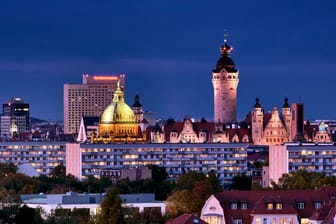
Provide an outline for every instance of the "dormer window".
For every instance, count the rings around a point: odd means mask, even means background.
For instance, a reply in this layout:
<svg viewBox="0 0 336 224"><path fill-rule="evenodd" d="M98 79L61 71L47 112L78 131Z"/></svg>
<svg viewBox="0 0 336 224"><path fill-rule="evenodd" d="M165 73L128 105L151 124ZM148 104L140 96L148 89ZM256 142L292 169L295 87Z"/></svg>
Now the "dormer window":
<svg viewBox="0 0 336 224"><path fill-rule="evenodd" d="M242 202L241 205L241 209L245 209L243 210L248 209L248 203L246 202Z"/></svg>
<svg viewBox="0 0 336 224"><path fill-rule="evenodd" d="M321 202L314 202L314 207L315 209L319 209L321 206Z"/></svg>
<svg viewBox="0 0 336 224"><path fill-rule="evenodd" d="M298 209L304 209L305 205L304 202L299 202L297 205Z"/></svg>
<svg viewBox="0 0 336 224"><path fill-rule="evenodd" d="M237 209L237 203L236 202L232 202L231 205L231 209Z"/></svg>
<svg viewBox="0 0 336 224"><path fill-rule="evenodd" d="M267 209L272 210L273 208L273 203L269 202L267 204Z"/></svg>
<svg viewBox="0 0 336 224"><path fill-rule="evenodd" d="M277 210L281 210L283 207L283 206L281 202L277 202L276 205L275 205Z"/></svg>
<svg viewBox="0 0 336 224"><path fill-rule="evenodd" d="M233 219L233 224L243 224L242 219Z"/></svg>

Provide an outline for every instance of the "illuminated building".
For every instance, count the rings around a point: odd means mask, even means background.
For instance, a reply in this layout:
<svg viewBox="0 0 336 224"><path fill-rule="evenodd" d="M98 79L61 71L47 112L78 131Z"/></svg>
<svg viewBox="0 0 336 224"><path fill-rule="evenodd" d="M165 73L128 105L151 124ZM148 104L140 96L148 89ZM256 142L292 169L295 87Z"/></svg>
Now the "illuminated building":
<svg viewBox="0 0 336 224"><path fill-rule="evenodd" d="M268 184L270 181L274 181L277 183L282 174L288 174L300 170L306 170L310 172L325 172L329 176L336 176L336 145L333 143L288 143L283 145L271 146L269 148L269 171Z"/></svg>
<svg viewBox="0 0 336 224"><path fill-rule="evenodd" d="M92 75L84 74L82 77L82 84L64 84L64 133L69 134L78 132L81 119L82 116L96 116L100 117L104 110L110 103L113 97L113 93L117 87L117 83L119 82L122 90L124 87L124 83L125 75L117 75L119 76L111 75L107 76L103 75Z"/></svg>
<svg viewBox="0 0 336 224"><path fill-rule="evenodd" d="M327 129L328 125L322 122L317 125L313 125L308 122L304 125L303 108L303 104L292 103L292 110L286 97L280 113L279 113L277 108L275 106L270 113L265 113L261 106L258 97L253 109L247 122L247 123L251 125L251 134L253 144L262 145L280 145L286 142L298 141L301 142L332 142L332 136Z"/></svg>
<svg viewBox="0 0 336 224"><path fill-rule="evenodd" d="M12 98L8 103L4 104L3 105L3 113L1 117L1 136L4 137L13 137L17 136L21 133L30 131L30 113L29 104L25 103L22 99L18 98Z"/></svg>
<svg viewBox="0 0 336 224"><path fill-rule="evenodd" d="M114 93L114 96L112 101L105 109L101 116L99 126L99 137L92 141L115 142L140 142L145 140L145 135L142 135L139 124L138 120L133 111L125 102L124 97L124 93L120 88L118 82L117 88Z"/></svg>
<svg viewBox="0 0 336 224"><path fill-rule="evenodd" d="M237 89L239 81L238 77L239 71L235 67L234 63L230 56L231 52L233 48L227 44L226 36L225 34L224 44L220 48L221 58L217 61L216 68L212 72L212 82L214 90L214 122L221 123L231 123L236 122L236 109L237 93Z"/></svg>
<svg viewBox="0 0 336 224"><path fill-rule="evenodd" d="M66 172L73 175L81 180L91 176L100 177L106 175L112 179L117 178L121 175L121 170L134 168L152 164L165 167L169 180L176 180L178 176L189 171L193 171L207 173L213 170L219 179L221 185L226 186L230 184L234 176L240 175L247 172L247 144L213 143L150 143L108 144L68 143L66 146Z"/></svg>
<svg viewBox="0 0 336 224"><path fill-rule="evenodd" d="M34 168L38 174L43 174L48 175L53 169L55 167L61 164L65 165L65 142L0 142L0 163L12 163L16 165L28 164Z"/></svg>

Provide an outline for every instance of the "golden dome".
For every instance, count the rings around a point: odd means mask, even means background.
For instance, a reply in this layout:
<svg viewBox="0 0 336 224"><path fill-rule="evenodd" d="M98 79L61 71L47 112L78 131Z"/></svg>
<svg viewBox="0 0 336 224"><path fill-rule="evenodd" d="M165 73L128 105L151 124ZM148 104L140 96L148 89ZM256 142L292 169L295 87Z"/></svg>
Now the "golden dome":
<svg viewBox="0 0 336 224"><path fill-rule="evenodd" d="M104 111L101 117L101 124L128 124L137 123L137 119L133 111L124 101L124 95L120 88L118 83L117 89L114 93L114 97L112 102Z"/></svg>

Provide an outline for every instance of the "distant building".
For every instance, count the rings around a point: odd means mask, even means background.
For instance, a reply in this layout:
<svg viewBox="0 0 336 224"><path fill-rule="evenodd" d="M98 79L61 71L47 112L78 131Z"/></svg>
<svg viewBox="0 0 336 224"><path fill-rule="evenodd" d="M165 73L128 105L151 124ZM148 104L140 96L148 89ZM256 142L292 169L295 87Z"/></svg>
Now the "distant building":
<svg viewBox="0 0 336 224"><path fill-rule="evenodd" d="M125 75L92 75L84 74L82 77L82 84L64 84L64 134L77 133L78 131L82 116L96 116L100 117L104 110L111 102L113 98L113 94L117 87L117 83L119 82L122 90L124 87L124 83Z"/></svg>
<svg viewBox="0 0 336 224"><path fill-rule="evenodd" d="M3 112L1 118L1 136L6 138L18 137L19 133L29 132L30 130L30 113L29 104L25 103L22 99L18 98L12 98L8 103L4 104L3 105Z"/></svg>
<svg viewBox="0 0 336 224"><path fill-rule="evenodd" d="M136 137L137 141L144 141L146 136L140 136L146 133L146 130L149 125L145 117L145 113L142 108L139 95L135 95L135 101L131 109L125 102L124 99L123 91L120 89L115 91L116 95L111 103L104 111L101 117L82 117L81 122L79 127L77 141L80 142L93 142L97 141L102 140L103 135L107 138L109 142L115 141L127 141L127 138L124 138L124 136L133 137L138 136ZM116 140L119 130L120 132L127 131L135 129L130 126L136 127L138 133L134 135L131 133L123 133L118 140ZM124 120L128 117L133 117L135 121ZM115 130L104 131L105 127L109 127ZM123 129L117 130L117 127L122 127L123 125Z"/></svg>
<svg viewBox="0 0 336 224"><path fill-rule="evenodd" d="M34 168L35 172L27 173L27 169L23 172L28 175L36 175L36 171L40 176L40 174L49 175L52 170L57 166L61 164L65 164L65 146L66 142L0 142L0 163L12 163L20 167L20 166L25 164L29 165L29 169Z"/></svg>
<svg viewBox="0 0 336 224"><path fill-rule="evenodd" d="M219 59L216 64L216 68L212 72L212 83L214 90L214 122L224 124L236 122L236 112L237 90L239 80L238 76L239 72L230 56L233 49L232 47L228 45L225 34L224 44L220 48L221 57Z"/></svg>
<svg viewBox="0 0 336 224"><path fill-rule="evenodd" d="M66 146L66 174L72 174L80 180L93 176L99 178L107 174L111 179L116 178L121 175L122 170L135 168L152 164L165 167L169 180L176 180L180 175L189 171L194 171L206 174L212 170L216 173L221 185L226 187L230 185L234 176L241 175L247 172L247 144L215 143L162 143L158 144L154 143L132 143L122 144L111 143L113 144L68 143Z"/></svg>
<svg viewBox="0 0 336 224"><path fill-rule="evenodd" d="M336 157L335 159L336 151L336 145L333 143L321 143L317 144L313 143L288 143L283 145L271 146L269 148L269 159L268 178L265 177L265 184L269 186L270 182L273 181L277 183L282 174L286 174L300 170L306 170L312 172L325 172L329 176L336 176Z"/></svg>
<svg viewBox="0 0 336 224"><path fill-rule="evenodd" d="M125 169L121 170L121 179L127 179L130 181L136 181L144 179L152 179L152 170L150 169L146 166L142 166L140 167L136 167L128 169Z"/></svg>
<svg viewBox="0 0 336 224"><path fill-rule="evenodd" d="M220 223L231 224L267 224L271 223L290 224L330 224L335 223L336 219L335 215L336 187L323 187L319 189L309 190L293 190L261 191L237 191L239 190L224 191L221 193L210 196L203 206L200 218L210 224L216 224Z"/></svg>
<svg viewBox="0 0 336 224"><path fill-rule="evenodd" d="M304 108L302 103L293 103L291 109L287 98L285 98L280 114L275 106L271 112L267 113L262 109L258 97L252 111L252 112L246 121L251 127L252 144L263 145L280 145L284 143L296 141L301 142L332 142L332 134L326 130L326 125L322 123L318 125L312 125L304 122Z"/></svg>
<svg viewBox="0 0 336 224"><path fill-rule="evenodd" d="M62 209L87 209L90 215L94 215L98 213L100 209L100 203L105 199L105 194L78 194L75 192L70 192L66 194L35 194L21 195L22 204L32 208L41 208L45 211L48 216L53 210ZM147 209L158 209L163 216L166 211L166 206L164 202L155 200L155 194L143 193L141 194L119 194L123 207L136 209L140 212L143 212Z"/></svg>

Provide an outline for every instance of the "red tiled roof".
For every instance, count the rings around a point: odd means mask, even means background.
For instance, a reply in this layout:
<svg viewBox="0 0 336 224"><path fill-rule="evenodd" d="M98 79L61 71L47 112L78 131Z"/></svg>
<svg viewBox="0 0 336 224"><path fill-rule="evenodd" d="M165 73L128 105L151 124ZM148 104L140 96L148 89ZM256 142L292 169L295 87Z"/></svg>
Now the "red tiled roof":
<svg viewBox="0 0 336 224"><path fill-rule="evenodd" d="M322 206L326 203L334 205L336 193L336 187L324 187L316 190L288 190L266 191L241 191L235 190L229 191L225 191L214 196L219 200L224 211L226 223L232 223L232 217L242 219L242 223L251 223L251 219L253 218L253 214L296 214L303 218L311 218L316 210L314 206L314 202L320 202ZM246 210L239 208L239 203L247 201L248 207ZM233 201L238 202L238 209L231 209L231 204ZM298 202L304 202L304 209L297 208ZM267 203L273 203L273 209L267 209ZM282 203L282 209L276 209L276 203Z"/></svg>
<svg viewBox="0 0 336 224"><path fill-rule="evenodd" d="M202 224L206 224L208 223L202 220L196 216L192 214L182 214L174 219L167 222L165 223L168 224L196 224L194 223ZM194 221L197 220L196 222Z"/></svg>
<svg viewBox="0 0 336 224"><path fill-rule="evenodd" d="M322 207L315 211L311 217L309 218L312 220L317 220L322 221L320 220L325 220L331 211L333 211L334 207L334 204L328 203L330 204L326 204L322 205Z"/></svg>

